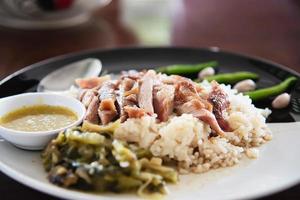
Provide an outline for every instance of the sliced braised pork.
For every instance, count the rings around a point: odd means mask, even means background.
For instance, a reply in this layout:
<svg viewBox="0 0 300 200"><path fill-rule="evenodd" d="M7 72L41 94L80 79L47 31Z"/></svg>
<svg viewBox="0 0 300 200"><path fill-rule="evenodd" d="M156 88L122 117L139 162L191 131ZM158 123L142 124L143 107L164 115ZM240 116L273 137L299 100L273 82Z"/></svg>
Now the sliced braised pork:
<svg viewBox="0 0 300 200"><path fill-rule="evenodd" d="M188 81L182 81L177 84L176 88L175 99L175 107L177 114L181 115L182 114L186 113L187 114L191 114L195 117L201 120L210 125L211 128L216 132L221 135L224 135L224 132L220 127L215 117L211 111L211 106L209 102L207 100L203 99L198 95L196 87L194 84Z"/></svg>
<svg viewBox="0 0 300 200"><path fill-rule="evenodd" d="M150 70L142 77L141 82L141 84L138 96L138 103L139 107L145 110L145 112L151 115L154 113L152 98L153 100L153 88L155 77L156 74L154 70Z"/></svg>
<svg viewBox="0 0 300 200"><path fill-rule="evenodd" d="M186 113L187 114L194 114L194 112L198 112L197 111L202 109L206 107L205 106L200 100L196 99L193 99L191 100L176 106L176 110L177 114L181 115L182 114Z"/></svg>
<svg viewBox="0 0 300 200"><path fill-rule="evenodd" d="M147 114L144 109L139 108L136 106L126 106L124 107L124 111L128 116L130 118L140 118L146 115Z"/></svg>
<svg viewBox="0 0 300 200"><path fill-rule="evenodd" d="M137 80L141 79L141 78L145 73L144 71L138 72L140 71L133 70L130 70L126 71L122 71L121 74L121 79L128 78L133 80Z"/></svg>
<svg viewBox="0 0 300 200"><path fill-rule="evenodd" d="M117 93L117 99L118 107L120 115L121 122L125 121L128 117L128 114L124 111L124 107L129 106L133 106L137 105L137 97L139 90L139 85L137 81L130 78L124 77L119 86L119 89Z"/></svg>
<svg viewBox="0 0 300 200"><path fill-rule="evenodd" d="M106 76L96 77L84 78L80 79L76 79L75 82L81 89L85 89L100 88L104 82L105 82L111 79L112 78L108 75L104 75Z"/></svg>
<svg viewBox="0 0 300 200"><path fill-rule="evenodd" d="M186 81L181 81L176 84L176 85L175 106L180 105L187 102L191 100L199 100L203 107L201 108L204 108L210 111L212 110L212 105L205 99L199 96L198 90L200 90L199 87L189 80L184 80Z"/></svg>
<svg viewBox="0 0 300 200"><path fill-rule="evenodd" d="M91 123L98 124L100 120L99 119L98 112L97 112L99 105L99 100L97 96L94 96L87 108L86 113L85 120L86 120Z"/></svg>
<svg viewBox="0 0 300 200"><path fill-rule="evenodd" d="M209 96L209 99L213 106L213 112L221 128L226 131L230 131L230 127L224 116L225 112L229 106L229 103L228 96L220 87L215 81L213 84L212 90Z"/></svg>
<svg viewBox="0 0 300 200"><path fill-rule="evenodd" d="M100 105L99 106L98 113L102 124L106 124L110 122L115 118L116 118L118 114L117 109L115 105L116 99L116 94L115 90L116 88L116 84L110 81L108 81L103 84L103 85L99 90L98 92L99 94Z"/></svg>
<svg viewBox="0 0 300 200"><path fill-rule="evenodd" d="M79 98L80 98L79 100L83 103L86 108L88 107L94 97L95 97L99 94L96 91L92 90L88 89L90 90L87 90L83 91Z"/></svg>
<svg viewBox="0 0 300 200"><path fill-rule="evenodd" d="M199 100L200 98L193 83L192 83L188 81L181 81L176 84L176 93L175 100L177 105L180 105L190 100L197 99Z"/></svg>
<svg viewBox="0 0 300 200"><path fill-rule="evenodd" d="M172 85L161 84L159 85L154 86L153 93L153 101L154 111L157 115L158 119L163 122L168 120L169 116L173 113L174 103L175 89L176 88Z"/></svg>
<svg viewBox="0 0 300 200"><path fill-rule="evenodd" d="M86 120L95 123L99 123L106 124L118 118L123 122L128 118L140 118L146 115L152 115L156 114L159 121L163 122L167 121L174 112L179 115L186 114L191 114L195 117L209 124L212 129L218 134L223 135L225 131L231 130L225 119L224 114L229 105L228 97L225 92L221 89L217 83L214 83L211 93L205 92L204 88L187 78L175 75L169 76L162 74L157 74L152 70L139 72L132 70L133 71L123 72L117 81L110 80L106 77L99 77L98 82L93 79L86 80L81 82L81 87L94 88L84 90L79 98L87 108ZM97 91L95 87L101 88ZM107 79L103 82L99 81Z"/></svg>

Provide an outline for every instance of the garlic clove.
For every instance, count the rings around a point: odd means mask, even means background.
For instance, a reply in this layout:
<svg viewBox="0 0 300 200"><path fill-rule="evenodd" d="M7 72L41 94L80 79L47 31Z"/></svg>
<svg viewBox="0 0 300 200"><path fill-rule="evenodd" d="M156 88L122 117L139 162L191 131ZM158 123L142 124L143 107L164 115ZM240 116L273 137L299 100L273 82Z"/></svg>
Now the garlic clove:
<svg viewBox="0 0 300 200"><path fill-rule="evenodd" d="M201 81L202 80L206 77L211 76L215 74L215 72L214 68L210 67L208 67L202 70L198 73L198 77Z"/></svg>
<svg viewBox="0 0 300 200"><path fill-rule="evenodd" d="M277 96L272 102L272 107L276 109L280 109L285 108L289 105L291 97L290 96L288 93L284 93L282 94Z"/></svg>
<svg viewBox="0 0 300 200"><path fill-rule="evenodd" d="M242 81L241 81L235 84L233 88L234 89L235 89L239 92L245 92L255 90L256 86L256 84L253 80L249 79L247 79Z"/></svg>

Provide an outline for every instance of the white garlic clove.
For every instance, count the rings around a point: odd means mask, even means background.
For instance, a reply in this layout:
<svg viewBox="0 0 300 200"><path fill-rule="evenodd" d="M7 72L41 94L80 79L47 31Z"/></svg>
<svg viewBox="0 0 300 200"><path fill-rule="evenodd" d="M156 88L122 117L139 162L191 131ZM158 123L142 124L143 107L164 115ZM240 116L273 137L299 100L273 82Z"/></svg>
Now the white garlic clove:
<svg viewBox="0 0 300 200"><path fill-rule="evenodd" d="M239 92L245 92L255 90L256 86L256 84L253 80L249 79L248 79L241 81L235 84L233 88L237 90Z"/></svg>
<svg viewBox="0 0 300 200"><path fill-rule="evenodd" d="M198 73L198 77L201 81L202 80L206 77L211 76L215 74L215 72L214 68L210 67L208 67L202 70Z"/></svg>
<svg viewBox="0 0 300 200"><path fill-rule="evenodd" d="M272 103L272 107L276 109L281 109L287 107L289 105L291 97L290 96L288 93L284 93L280 95L275 98Z"/></svg>

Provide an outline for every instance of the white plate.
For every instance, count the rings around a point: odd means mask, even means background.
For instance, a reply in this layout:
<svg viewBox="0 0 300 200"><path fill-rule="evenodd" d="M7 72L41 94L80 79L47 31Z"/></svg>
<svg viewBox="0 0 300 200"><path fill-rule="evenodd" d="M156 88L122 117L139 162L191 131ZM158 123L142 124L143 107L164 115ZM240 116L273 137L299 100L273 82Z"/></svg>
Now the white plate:
<svg viewBox="0 0 300 200"><path fill-rule="evenodd" d="M300 182L300 159L298 159L300 154L300 122L295 123L275 124L270 124L274 136L273 140L266 144L261 149L259 158L255 160L244 159L239 165L229 168L215 170L202 174L196 174L184 175L180 177L180 182L176 185L167 185L171 193L164 199L237 199L254 198L266 195L283 190ZM3 140L0 144L0 170L12 178L26 185L35 189L58 197L70 199L87 199L91 200L116 199L140 199L135 195L102 194L94 194L75 191L64 189L51 184L47 181L46 176L41 163L39 152L31 152L18 149L4 141Z"/></svg>

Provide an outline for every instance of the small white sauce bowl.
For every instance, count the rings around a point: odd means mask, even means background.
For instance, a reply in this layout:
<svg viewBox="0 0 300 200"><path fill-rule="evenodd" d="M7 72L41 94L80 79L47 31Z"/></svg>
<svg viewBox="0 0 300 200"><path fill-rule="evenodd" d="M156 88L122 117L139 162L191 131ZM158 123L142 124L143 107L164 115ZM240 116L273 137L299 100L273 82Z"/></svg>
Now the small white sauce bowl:
<svg viewBox="0 0 300 200"><path fill-rule="evenodd" d="M82 121L85 115L86 110L84 106L81 102L74 98L57 94L49 93L26 93L18 95L12 96L0 99L0 117L16 109L20 108L24 106L30 106L43 104L53 106L62 106L70 109L76 113L78 119L73 123L65 127L49 131L44 131L28 132L17 130L9 129L4 127L0 125L0 135L7 141L20 148L28 150L40 150L44 148L50 140L54 138L58 133L68 128L79 125Z"/></svg>

